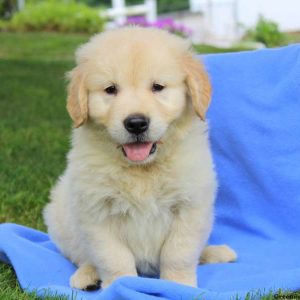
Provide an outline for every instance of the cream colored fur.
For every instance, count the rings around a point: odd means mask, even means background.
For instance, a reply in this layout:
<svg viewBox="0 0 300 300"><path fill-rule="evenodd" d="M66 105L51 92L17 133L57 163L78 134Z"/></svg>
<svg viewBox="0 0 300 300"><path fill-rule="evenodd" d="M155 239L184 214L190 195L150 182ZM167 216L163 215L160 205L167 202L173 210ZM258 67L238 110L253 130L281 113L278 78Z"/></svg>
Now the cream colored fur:
<svg viewBox="0 0 300 300"><path fill-rule="evenodd" d="M71 82L69 86L68 110L77 128L73 130L71 148L66 169L51 192L51 201L43 212L50 235L64 255L80 267L70 280L71 287L83 289L101 279L102 287L106 287L114 280L122 275L137 276L137 271L148 274L159 273L161 278L193 286L197 285L196 268L212 228L214 199L217 186L207 135L207 126L204 120L210 97L210 88L207 76L201 64L192 58L187 41L155 29L125 28L97 35L77 51L77 66L70 74ZM159 141L157 151L141 163L130 162L122 153L120 146L129 141L130 137L124 128L123 121L127 116L135 113L143 113L151 119L148 136L151 141ZM203 260L207 262L222 262L235 260L236 254L223 248L218 250L206 248ZM107 95L103 90L112 83L117 84L120 91L117 95ZM160 92L151 91L152 82L163 84L166 88Z"/></svg>

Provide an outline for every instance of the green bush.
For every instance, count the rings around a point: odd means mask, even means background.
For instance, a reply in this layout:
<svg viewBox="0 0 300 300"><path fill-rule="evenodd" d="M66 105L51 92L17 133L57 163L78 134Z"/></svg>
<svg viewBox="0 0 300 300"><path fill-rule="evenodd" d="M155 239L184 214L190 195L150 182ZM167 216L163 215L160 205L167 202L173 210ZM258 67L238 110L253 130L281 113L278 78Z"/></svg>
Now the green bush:
<svg viewBox="0 0 300 300"><path fill-rule="evenodd" d="M7 30L20 31L47 31L70 32L82 32L95 33L103 30L104 20L99 15L99 11L83 4L70 1L49 0L47 1L42 1L35 3L30 3L21 11L15 14L9 22L7 22L5 26Z"/></svg>
<svg viewBox="0 0 300 300"><path fill-rule="evenodd" d="M16 9L16 0L0 0L0 18L2 19L6 19L10 18L13 13Z"/></svg>
<svg viewBox="0 0 300 300"><path fill-rule="evenodd" d="M279 29L279 27L277 23L269 20L267 20L262 16L260 16L256 25L254 29L249 30L246 35L246 39L248 39L263 43L268 47L280 46L280 45L284 44L286 37Z"/></svg>

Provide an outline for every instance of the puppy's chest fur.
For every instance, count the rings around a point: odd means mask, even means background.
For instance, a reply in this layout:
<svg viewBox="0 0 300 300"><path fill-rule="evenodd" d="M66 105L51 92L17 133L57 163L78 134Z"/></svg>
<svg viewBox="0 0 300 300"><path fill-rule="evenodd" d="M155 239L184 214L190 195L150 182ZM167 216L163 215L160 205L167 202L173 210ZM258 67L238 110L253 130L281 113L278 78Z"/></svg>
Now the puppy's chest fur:
<svg viewBox="0 0 300 300"><path fill-rule="evenodd" d="M151 274L157 272L161 248L170 230L174 215L185 201L185 197L178 181L173 179L177 174L171 174L172 170L138 170L133 168L117 172L113 172L105 174L99 174L93 177L97 181L101 178L97 185L100 189L95 191L95 181L93 184L90 179L86 181L92 187L84 189L90 192L88 206L85 206L86 212L86 217L89 218L89 222L98 223L100 227L102 222L104 222L113 228L113 232L118 234L120 239L130 248L135 257L138 269L143 273Z"/></svg>
<svg viewBox="0 0 300 300"><path fill-rule="evenodd" d="M126 171L120 176L111 179L111 182L114 187L114 193L116 194L116 198L122 199L123 205L121 205L125 211L122 211L121 214L125 212L129 215L134 215L139 213L146 214L148 213L154 217L160 215L164 211L172 210L179 200L181 192L180 188L175 184L176 180L169 172L156 172L148 171L132 172L131 170L127 172Z"/></svg>

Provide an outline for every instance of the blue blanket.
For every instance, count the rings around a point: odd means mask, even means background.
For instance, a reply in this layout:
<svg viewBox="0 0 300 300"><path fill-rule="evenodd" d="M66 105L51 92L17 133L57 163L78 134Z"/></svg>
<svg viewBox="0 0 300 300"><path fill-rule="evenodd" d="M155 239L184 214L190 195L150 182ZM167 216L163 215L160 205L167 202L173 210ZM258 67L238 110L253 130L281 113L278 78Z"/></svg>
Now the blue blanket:
<svg viewBox="0 0 300 300"><path fill-rule="evenodd" d="M208 55L204 59L212 80L213 90L213 99L208 115L212 148L220 185L216 205L216 223L209 243L216 244L228 243L237 251L239 258L236 263L228 264L202 265L198 269L198 289L157 279L125 277L114 282L109 288L102 292L77 292L76 299L97 299L101 300L130 299L169 299L188 300L197 299L216 300L229 299L238 295L244 298L248 291L265 291L283 289L300 290L300 45L295 45L279 49L256 51L232 54ZM13 265L22 287L30 291L36 289L41 296L45 291L73 296L76 292L69 288L68 281L75 268L68 260L61 256L46 234L19 225L3 224L0 228L0 259Z"/></svg>

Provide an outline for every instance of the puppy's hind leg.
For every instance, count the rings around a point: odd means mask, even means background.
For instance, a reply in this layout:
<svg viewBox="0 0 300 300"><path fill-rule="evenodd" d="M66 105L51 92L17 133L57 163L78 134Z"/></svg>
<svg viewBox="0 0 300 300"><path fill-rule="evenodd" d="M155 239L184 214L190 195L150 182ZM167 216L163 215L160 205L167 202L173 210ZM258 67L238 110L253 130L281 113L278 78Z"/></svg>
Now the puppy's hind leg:
<svg viewBox="0 0 300 300"><path fill-rule="evenodd" d="M95 267L89 264L83 264L79 266L79 267L71 277L70 280L70 286L73 288L79 289L87 291L91 291L96 290L100 288L101 282L96 269Z"/></svg>
<svg viewBox="0 0 300 300"><path fill-rule="evenodd" d="M237 255L235 251L233 249L226 245L217 245L213 246L209 246L205 247L203 251L199 260L200 265L201 264L216 263L222 263L233 262L237 260Z"/></svg>

